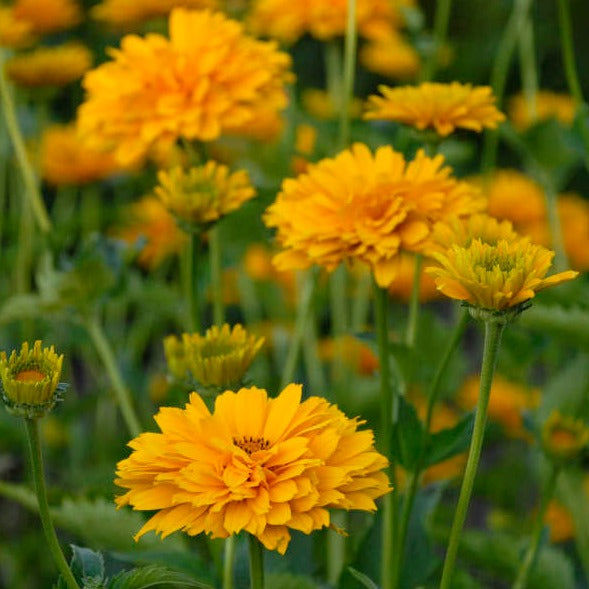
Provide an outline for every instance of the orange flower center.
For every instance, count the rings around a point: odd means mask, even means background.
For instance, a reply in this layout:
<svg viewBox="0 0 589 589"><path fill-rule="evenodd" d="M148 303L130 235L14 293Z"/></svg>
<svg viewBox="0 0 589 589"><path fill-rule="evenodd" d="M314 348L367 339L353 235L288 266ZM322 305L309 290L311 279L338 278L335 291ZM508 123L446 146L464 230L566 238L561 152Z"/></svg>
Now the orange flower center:
<svg viewBox="0 0 589 589"><path fill-rule="evenodd" d="M551 444L554 448L563 449L567 449L575 447L579 442L578 437L572 432L568 430L560 429L556 429L551 433L550 440Z"/></svg>
<svg viewBox="0 0 589 589"><path fill-rule="evenodd" d="M28 382L42 382L47 376L40 371L35 369L31 369L25 370L19 372L15 377L15 381Z"/></svg>
<svg viewBox="0 0 589 589"><path fill-rule="evenodd" d="M233 438L234 444L239 447L243 450L249 455L253 453L258 451L265 450L270 446L270 442L261 437L256 438L249 436L244 436L240 438Z"/></svg>

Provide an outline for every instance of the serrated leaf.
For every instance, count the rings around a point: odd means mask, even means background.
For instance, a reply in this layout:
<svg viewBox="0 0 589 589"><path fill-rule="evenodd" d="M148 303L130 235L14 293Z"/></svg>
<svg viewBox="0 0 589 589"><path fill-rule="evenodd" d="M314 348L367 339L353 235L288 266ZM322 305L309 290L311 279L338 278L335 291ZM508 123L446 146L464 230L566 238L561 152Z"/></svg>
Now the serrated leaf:
<svg viewBox="0 0 589 589"><path fill-rule="evenodd" d="M265 584L266 589L318 589L318 584L308 577L301 575L297 575L289 573L271 573L266 575Z"/></svg>
<svg viewBox="0 0 589 589"><path fill-rule="evenodd" d="M398 408L399 408L398 420L396 424L393 428L392 437L391 452L397 462L407 470L413 471L420 456L424 440L424 433L422 424L415 409L402 395L398 400L399 402Z"/></svg>
<svg viewBox="0 0 589 589"><path fill-rule="evenodd" d="M444 461L467 450L470 444L474 424L475 414L472 412L465 416L453 427L442 430L431 435L429 439L425 463L426 467L434 465Z"/></svg>
<svg viewBox="0 0 589 589"><path fill-rule="evenodd" d="M147 589L153 587L166 588L186 588L213 589L211 586L159 565L152 565L147 567L139 568L120 573L111 579L107 585L108 589Z"/></svg>
<svg viewBox="0 0 589 589"><path fill-rule="evenodd" d="M104 577L104 560L102 554L91 549L74 545L71 545L72 555L71 564L71 568L74 575L78 580L83 581L89 579L102 581Z"/></svg>
<svg viewBox="0 0 589 589"><path fill-rule="evenodd" d="M368 576L352 567L348 567L350 574L364 586L368 589L379 589L378 585L371 580Z"/></svg>

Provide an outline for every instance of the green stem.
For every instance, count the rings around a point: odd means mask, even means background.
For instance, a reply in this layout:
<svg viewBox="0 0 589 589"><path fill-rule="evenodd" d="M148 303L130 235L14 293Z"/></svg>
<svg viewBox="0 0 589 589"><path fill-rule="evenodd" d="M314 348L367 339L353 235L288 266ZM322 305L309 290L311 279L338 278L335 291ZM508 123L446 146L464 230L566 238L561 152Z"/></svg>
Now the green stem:
<svg viewBox="0 0 589 589"><path fill-rule="evenodd" d="M329 307L331 324L331 334L334 344L334 352L331 364L331 378L337 393L345 381L344 340L343 338L347 331L347 309L345 292L347 292L347 277L346 268L341 264L329 277L329 299L330 303Z"/></svg>
<svg viewBox="0 0 589 589"><path fill-rule="evenodd" d="M351 314L351 329L352 333L356 333L365 330L370 307L370 296L372 288L372 278L370 272L364 272L357 281L355 292L353 299Z"/></svg>
<svg viewBox="0 0 589 589"><path fill-rule="evenodd" d="M528 578L536 558L545 524L544 519L548 505L554 494L558 477L560 473L560 469L557 465L552 465L550 474L542 493L537 513L532 532L531 542L525 555L520 568L515 582L512 589L526 589L528 582Z"/></svg>
<svg viewBox="0 0 589 589"><path fill-rule="evenodd" d="M343 88L340 115L339 138L339 149L345 149L350 142L350 130L351 124L350 109L354 91L356 60L358 36L357 27L357 4L356 0L347 0L347 14L346 31L344 45L343 82Z"/></svg>
<svg viewBox="0 0 589 589"><path fill-rule="evenodd" d="M553 186L551 181L546 180L542 182L544 190L545 201L551 240L551 246L555 253L554 263L553 261L554 270L561 271L568 269L568 258L564 244L560 216L558 210L558 196Z"/></svg>
<svg viewBox="0 0 589 589"><path fill-rule="evenodd" d="M518 45L523 94L532 120L536 120L537 116L538 75L536 61L534 46L534 31L532 21L528 13L526 20Z"/></svg>
<svg viewBox="0 0 589 589"><path fill-rule="evenodd" d="M263 546L255 536L248 534L249 554L250 578L250 589L264 589L264 577L263 554Z"/></svg>
<svg viewBox="0 0 589 589"><path fill-rule="evenodd" d="M409 347L414 347L418 325L419 312L420 304L419 300L423 259L423 254L416 254L415 258L413 282L409 307L409 312L405 343Z"/></svg>
<svg viewBox="0 0 589 589"><path fill-rule="evenodd" d="M200 300L198 290L198 280L197 273L199 269L199 260L201 237L199 233L189 233L189 242L184 252L183 276L184 296L187 304L189 329L194 333L200 332L201 326Z"/></svg>
<svg viewBox="0 0 589 589"><path fill-rule="evenodd" d="M38 423L36 419L25 419L29 445L32 471L38 502L39 512L48 547L63 578L67 585L68 589L80 589L69 567L59 544L52 521L47 500L42 453L40 444Z"/></svg>
<svg viewBox="0 0 589 589"><path fill-rule="evenodd" d="M39 189L38 183L27 153L24 141L17 118L13 99L4 72L4 53L0 50L0 99L8 133L10 137L26 190L25 192L30 202L32 210L42 234L47 235L51 231L52 225Z"/></svg>
<svg viewBox="0 0 589 589"><path fill-rule="evenodd" d="M346 538L342 535L332 530L328 530L327 541L327 581L330 586L337 587L340 577L345 565L346 544ZM334 510L330 512L330 523L341 529L346 529L348 519L347 512L340 510Z"/></svg>
<svg viewBox="0 0 589 589"><path fill-rule="evenodd" d="M452 0L439 0L436 4L436 12L434 17L433 40L433 49L428 58L424 66L422 76L422 81L428 81L433 78L438 65L438 61L442 47L446 40L449 20L451 9Z"/></svg>
<svg viewBox="0 0 589 589"><path fill-rule="evenodd" d="M211 282L211 287L213 306L213 323L219 327L224 323L225 311L224 313L222 274L220 229L218 224L209 230L209 247Z"/></svg>
<svg viewBox="0 0 589 589"><path fill-rule="evenodd" d="M324 54L326 77L326 89L331 102L338 113L342 113L342 103L343 93L341 71L342 73L342 59L340 43L337 41L332 41L324 45Z"/></svg>
<svg viewBox="0 0 589 589"><path fill-rule="evenodd" d="M85 321L85 326L108 375L114 390L116 399L130 435L136 437L141 433L142 429L139 420L133 407L130 393L125 385L116 361L114 353L110 344L97 318L93 317Z"/></svg>
<svg viewBox="0 0 589 589"><path fill-rule="evenodd" d="M225 539L224 544L223 576L223 589L233 589L234 585L233 578L235 558L236 538L234 534Z"/></svg>
<svg viewBox="0 0 589 589"><path fill-rule="evenodd" d="M452 526L442 574L440 589L450 589L460 538L466 517L477 471L484 437L488 405L494 372L496 365L504 324L492 321L486 321L484 346L480 380L479 394L472 437L466 467Z"/></svg>
<svg viewBox="0 0 589 589"><path fill-rule="evenodd" d="M18 242L18 247L16 253L15 278L15 289L17 293L27 293L31 292L31 286L33 270L33 262L34 254L33 249L35 241L35 230L31 213L31 204L29 200L25 199L21 199L21 213L19 225Z"/></svg>

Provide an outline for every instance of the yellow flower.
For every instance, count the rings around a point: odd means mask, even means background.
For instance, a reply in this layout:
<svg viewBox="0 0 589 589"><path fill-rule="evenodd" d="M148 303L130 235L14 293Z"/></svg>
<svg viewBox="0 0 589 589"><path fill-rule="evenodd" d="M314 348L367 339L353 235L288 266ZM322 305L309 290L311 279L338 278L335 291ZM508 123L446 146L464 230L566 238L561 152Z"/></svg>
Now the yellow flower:
<svg viewBox="0 0 589 589"><path fill-rule="evenodd" d="M89 148L80 140L74 125L53 125L44 129L40 145L41 175L49 183L57 186L85 184L106 178L121 169L110 153L98 152Z"/></svg>
<svg viewBox="0 0 589 589"><path fill-rule="evenodd" d="M419 53L399 34L394 32L390 35L367 42L360 50L359 57L360 61L368 70L390 78L407 80L415 77L419 71L421 64Z"/></svg>
<svg viewBox="0 0 589 589"><path fill-rule="evenodd" d="M246 273L252 280L272 282L280 286L290 302L296 300L296 277L294 272L290 271L279 271L272 263L272 253L266 246L258 243L253 243L248 246L243 259L243 267Z"/></svg>
<svg viewBox="0 0 589 589"><path fill-rule="evenodd" d="M373 155L366 145L358 143L333 158L327 158L309 167L308 172L295 179L286 179L276 200L267 210L264 219L267 226L277 228L277 240L284 250L275 257L275 264L280 270L305 268L316 263L331 271L343 260L360 260L370 266L379 285L385 287L390 285L395 277L396 267L395 258L401 250L421 251L433 223L448 215L468 215L480 210L483 205L477 190L453 178L441 155L430 159L420 150L413 161L406 162L403 156L388 146L379 147Z"/></svg>
<svg viewBox="0 0 589 589"><path fill-rule="evenodd" d="M144 38L134 35L125 36L121 42L121 49L110 51L112 60L87 73L83 82L87 98L78 111L79 128L100 150L112 149L120 162L125 164L142 161L151 149L171 146L180 138L202 141L216 140L222 133L251 134L251 125L255 123L255 117L262 108L275 113L286 107L287 101L284 85L292 76L288 70L291 62L288 54L278 51L275 43L259 41L245 35L241 23L227 19L223 14L177 8L171 12L169 22L170 39L158 34L149 34Z"/></svg>
<svg viewBox="0 0 589 589"><path fill-rule="evenodd" d="M339 112L339 107L333 101L328 92L315 88L306 88L301 95L302 106L306 111L317 119L326 120L332 119L338 116ZM353 99L350 104L349 111L350 116L355 118L359 116L361 112L361 101L357 99Z"/></svg>
<svg viewBox="0 0 589 589"><path fill-rule="evenodd" d="M341 360L358 374L366 376L372 376L378 369L379 365L379 361L377 357L367 344L356 337L348 335L337 338L328 338L324 339L319 342L318 351L319 358L323 361L330 362L341 354Z"/></svg>
<svg viewBox="0 0 589 589"><path fill-rule="evenodd" d="M579 459L589 443L589 428L582 419L576 419L571 416L562 415L558 410L553 410L542 427L542 447L547 456L557 463L568 463Z"/></svg>
<svg viewBox="0 0 589 589"><path fill-rule="evenodd" d="M510 99L508 105L508 115L513 125L518 131L523 132L537 122L549 119L554 118L565 126L571 126L575 117L577 108L575 100L572 96L548 91L539 91L534 102L531 105L523 94L518 94Z"/></svg>
<svg viewBox="0 0 589 589"><path fill-rule="evenodd" d="M387 290L392 297L405 302L409 301L412 293L415 270L415 255L408 252L402 252L393 260L395 278ZM438 299L441 297L433 279L426 273L422 271L420 279L419 301L423 303Z"/></svg>
<svg viewBox="0 0 589 589"><path fill-rule="evenodd" d="M13 9L8 6L0 6L0 46L18 49L32 45L36 39L33 30L32 22L21 20L15 17Z"/></svg>
<svg viewBox="0 0 589 589"><path fill-rule="evenodd" d="M239 323L231 328L225 323L221 328L214 326L207 330L204 336L184 333L180 339L172 335L164 339L164 350L170 371L176 378L185 379L188 373L192 374L199 384L205 386L230 388L239 385L252 362L264 343L264 338L249 334Z"/></svg>
<svg viewBox="0 0 589 589"><path fill-rule="evenodd" d="M118 464L116 484L129 490L115 500L118 506L130 505L137 510L158 511L139 531L136 539L152 529L164 537L180 529L192 536L203 532L223 539L242 530L256 536L267 549L285 553L290 540L290 528L307 533L330 525L330 508L376 510L374 500L390 491L388 479L382 470L387 464L387 459L374 450L371 430L357 431L360 421L348 418L337 408L318 396L301 402L301 386L292 384L286 387L276 399L268 399L266 391L255 387L242 389L235 393L228 391L217 397L212 415L197 393L192 393L185 409L163 407L155 417L162 433L144 433L129 443L134 452Z"/></svg>
<svg viewBox="0 0 589 589"><path fill-rule="evenodd" d="M176 7L183 7L189 9L216 9L218 5L218 0L104 0L92 7L91 12L92 17L98 20L117 26L134 24L138 24L151 19L166 16Z"/></svg>
<svg viewBox="0 0 589 589"><path fill-rule="evenodd" d="M71 28L76 25L81 21L82 15L80 7L74 0L16 0L12 7L14 17L18 20L29 23L34 34L43 35Z"/></svg>
<svg viewBox="0 0 589 589"><path fill-rule="evenodd" d="M557 206L560 218L563 241L567 255L573 268L580 271L585 271L589 270L589 201L575 194L569 193L559 195Z"/></svg>
<svg viewBox="0 0 589 589"><path fill-rule="evenodd" d="M492 311L504 311L527 301L535 296L536 292L575 278L579 273L569 270L545 278L555 253L539 245L531 244L525 237L515 241L501 240L495 244L485 243L479 239L475 239L466 247L455 245L447 249L445 253L433 252L433 256L439 263L441 267L431 267L426 270L434 277L438 289L449 297L467 302L474 307Z"/></svg>
<svg viewBox="0 0 589 589"><path fill-rule="evenodd" d="M168 171L162 170L158 173L159 185L154 189L155 194L168 209L182 222L196 229L200 229L214 222L224 215L239 208L242 204L255 196L255 191L250 182L248 172L242 169L231 174L228 167L209 160L202 166L189 168L187 171L178 166Z"/></svg>
<svg viewBox="0 0 589 589"><path fill-rule="evenodd" d="M408 86L392 88L382 85L378 87L383 96L373 95L369 97L364 118L371 120L391 120L414 126L420 130L432 128L441 136L447 136L457 128L462 128L479 132L486 128L496 128L505 118L495 105L495 99L489 86L475 86L453 82L448 84L425 82L418 86Z"/></svg>
<svg viewBox="0 0 589 589"><path fill-rule="evenodd" d="M31 418L37 418L42 416L50 410L59 399L62 390L59 384L63 360L63 355L58 356L55 352L54 347L42 348L42 341L36 340L31 350L28 343L24 342L19 353L13 350L9 358L4 351L0 353L0 377L2 381L2 397L9 411L16 415Z"/></svg>
<svg viewBox="0 0 589 589"><path fill-rule="evenodd" d="M153 269L160 265L163 260L169 256L181 252L187 243L187 236L177 225L174 218L155 196L147 196L128 206L126 210L126 218L121 226L117 227L113 232L115 236L130 244L134 244L141 240L145 240L137 260L141 265L149 269Z"/></svg>
<svg viewBox="0 0 589 589"><path fill-rule="evenodd" d="M556 500L552 500L549 504L544 519L545 524L549 527L550 533L550 541L554 543L561 543L575 538L575 524L569 511L561 503Z"/></svg>

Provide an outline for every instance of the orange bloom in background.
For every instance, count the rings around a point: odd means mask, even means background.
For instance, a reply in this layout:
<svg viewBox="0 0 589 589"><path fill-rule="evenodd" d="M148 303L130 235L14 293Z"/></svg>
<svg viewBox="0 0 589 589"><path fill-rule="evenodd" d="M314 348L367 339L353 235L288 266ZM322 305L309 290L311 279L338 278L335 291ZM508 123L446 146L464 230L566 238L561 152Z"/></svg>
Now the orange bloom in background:
<svg viewBox="0 0 589 589"><path fill-rule="evenodd" d="M415 271L415 255L407 252L401 252L394 260L396 277L388 288L389 294L393 297L406 303L410 300L412 290ZM438 290L434 281L428 274L422 271L420 281L419 302L424 303L441 298L441 294Z"/></svg>
<svg viewBox="0 0 589 589"><path fill-rule="evenodd" d="M140 163L153 147L171 147L178 138L210 142L223 134L251 134L251 126L262 108L277 113L288 104L284 84L292 79L289 55L278 50L275 43L258 41L244 34L242 24L226 18L223 14L177 8L171 12L169 22L169 39L159 34L149 34L145 37L126 35L121 42L121 49L109 50L112 60L87 73L83 82L87 98L78 111L79 130L99 149L113 149L118 160L123 164Z"/></svg>
<svg viewBox="0 0 589 589"><path fill-rule="evenodd" d="M324 90L316 88L305 88L301 94L301 103L303 107L309 114L318 119L323 120L327 120L335 118L339 115L339 105L335 104L328 92ZM362 102L358 99L352 99L349 109L349 113L351 117L356 118L360 116L362 108Z"/></svg>
<svg viewBox="0 0 589 589"><path fill-rule="evenodd" d="M406 80L414 78L419 72L421 65L420 56L413 46L409 43L396 31L389 35L369 41L362 46L359 53L359 60L369 71L395 79Z"/></svg>
<svg viewBox="0 0 589 589"><path fill-rule="evenodd" d="M34 34L43 35L72 28L80 22L82 18L82 12L79 4L73 0L16 0L12 6L13 14L15 19L29 23Z"/></svg>
<svg viewBox="0 0 589 589"><path fill-rule="evenodd" d="M115 236L130 244L135 244L140 240L144 240L138 259L139 264L149 269L153 269L160 265L168 256L180 253L187 243L188 236L178 227L174 218L158 198L150 195L145 197L138 201L127 206L126 217L121 225L113 231Z"/></svg>
<svg viewBox="0 0 589 589"><path fill-rule="evenodd" d="M434 222L447 215L469 215L481 209L482 203L476 190L453 178L441 155L430 159L420 150L413 161L406 162L403 155L386 146L378 148L374 155L365 144L357 143L334 158L327 158L309 167L308 172L295 179L286 179L276 200L267 210L264 217L266 225L277 229L276 239L284 250L273 259L280 270L307 268L314 263L333 271L343 260L359 260L369 265L379 286L388 287L396 277L396 257L401 250L420 251Z"/></svg>
<svg viewBox="0 0 589 589"><path fill-rule="evenodd" d="M20 86L33 88L40 87L65 86L81 78L85 72L92 67L93 56L91 51L84 45L77 43L68 43L63 45L51 47L40 47L32 51L14 56L6 61L6 72L9 78L16 84Z"/></svg>
<svg viewBox="0 0 589 589"><path fill-rule="evenodd" d="M382 85L378 88L383 96L373 95L368 98L364 118L368 120L390 120L413 126L420 130L432 128L441 136L446 136L460 128L480 132L485 128L496 128L498 124L505 120L505 116L497 109L490 86L475 86L453 82L448 84L425 82L418 86L390 87Z"/></svg>
<svg viewBox="0 0 589 589"><path fill-rule="evenodd" d="M252 280L270 282L279 285L283 290L288 300L292 302L296 299L296 277L294 271L281 271L276 268L272 262L273 253L265 245L258 243L251 243L247 248L242 262L244 271Z"/></svg>
<svg viewBox="0 0 589 589"><path fill-rule="evenodd" d="M190 535L203 533L222 538L244 531L256 536L267 549L284 553L288 547L291 528L309 534L330 524L330 508L376 510L374 500L390 491L389 481L383 470L389 461L374 449L371 430L357 431L361 421L347 418L337 407L316 396L301 402L301 385L288 385L275 399L269 399L265 390L254 388L242 388L236 393L227 391L216 398L212 415L198 394L193 392L185 408L161 408L155 418L162 433L144 433L130 442L133 453L118 464L116 484L128 491L116 499L118 506L131 505L135 510L157 511L138 532L136 539L152 529L164 537L180 529Z"/></svg>
<svg viewBox="0 0 589 589"><path fill-rule="evenodd" d="M182 7L188 9L216 9L220 3L216 0L104 0L98 4L94 5L91 10L91 16L95 19L117 26L122 26L138 24L151 19L167 16L175 7Z"/></svg>
<svg viewBox="0 0 589 589"><path fill-rule="evenodd" d="M525 131L536 123L552 118L566 126L571 126L574 120L577 110L577 106L573 97L569 95L544 90L538 92L535 97L535 101L531 104L522 93L509 98L507 112L512 125L520 132Z"/></svg>
<svg viewBox="0 0 589 589"><path fill-rule="evenodd" d="M509 380L497 373L493 380L489 403L488 413L489 419L502 425L505 433L511 437L529 439L529 435L524 428L522 416L524 412L536 409L540 404L541 394L539 389L526 386ZM459 406L467 410L475 408L479 394L480 376L472 375L466 379L457 394L456 401Z"/></svg>
<svg viewBox="0 0 589 589"><path fill-rule="evenodd" d="M33 30L33 25L28 21L24 21L16 18L12 8L7 6L0 6L0 46L20 49L32 45L36 40Z"/></svg>
<svg viewBox="0 0 589 589"><path fill-rule="evenodd" d="M41 176L49 183L57 186L66 185L80 185L104 179L117 172L120 168L110 153L97 152L84 145L77 134L75 125L52 125L44 129L40 145L40 154Z"/></svg>
<svg viewBox="0 0 589 589"><path fill-rule="evenodd" d="M562 236L566 253L573 268L580 271L589 271L589 201L576 194L567 193L559 196L557 205L561 223Z"/></svg>
<svg viewBox="0 0 589 589"><path fill-rule="evenodd" d="M340 352L343 360L347 366L354 370L357 374L365 376L371 376L378 370L379 364L378 358L367 343L356 337L345 335L338 339L330 338L325 338L319 342L318 351L319 358L325 362L331 362Z"/></svg>
<svg viewBox="0 0 589 589"><path fill-rule="evenodd" d="M549 527L550 533L550 541L554 543L561 543L575 538L575 527L573 519L569 511L561 503L556 500L552 500L548 505L544 520L545 524Z"/></svg>

